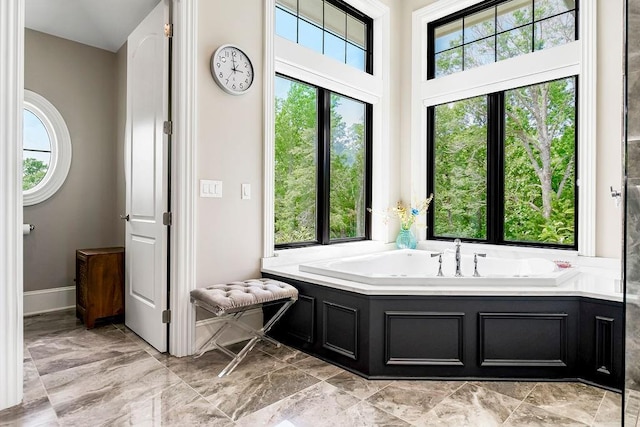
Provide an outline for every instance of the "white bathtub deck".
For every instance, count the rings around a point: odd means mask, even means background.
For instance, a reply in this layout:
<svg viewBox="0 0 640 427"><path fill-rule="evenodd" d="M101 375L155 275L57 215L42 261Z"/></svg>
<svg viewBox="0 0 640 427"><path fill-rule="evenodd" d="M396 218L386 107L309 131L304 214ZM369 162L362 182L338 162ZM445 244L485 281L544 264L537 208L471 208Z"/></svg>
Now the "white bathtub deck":
<svg viewBox="0 0 640 427"><path fill-rule="evenodd" d="M514 278L513 285L500 284L495 286L485 284L481 286L465 285L452 281L449 286L446 280L442 280L442 285L386 284L367 284L298 270L300 264L318 260L321 249L314 248L306 252L302 251L292 251L284 256L263 259L261 272L342 290L368 295L390 295L479 296L574 296L621 302L623 298L619 264L617 260L571 256L567 253L561 253L565 259L569 259L575 267L571 268L579 273L557 286L528 286ZM389 250L390 245L378 245L370 252L379 252ZM355 253L345 253L344 256L353 256ZM558 259L558 253L550 255ZM332 258L336 258L334 251Z"/></svg>
<svg viewBox="0 0 640 427"><path fill-rule="evenodd" d="M573 279L555 287L508 286L502 285L493 287L488 285L477 287L457 285L453 286L409 285L398 286L390 285L371 285L299 271L298 264L281 266L263 267L261 272L299 280L328 287L368 295L413 295L452 296L456 295L473 296L575 296L622 302L623 298L619 280L592 272L582 272Z"/></svg>

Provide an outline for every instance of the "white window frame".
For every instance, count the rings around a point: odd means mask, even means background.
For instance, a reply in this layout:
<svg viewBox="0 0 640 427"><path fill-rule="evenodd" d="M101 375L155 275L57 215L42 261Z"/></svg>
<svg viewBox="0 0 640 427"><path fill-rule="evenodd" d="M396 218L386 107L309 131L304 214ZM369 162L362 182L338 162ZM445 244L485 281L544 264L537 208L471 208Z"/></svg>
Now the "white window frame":
<svg viewBox="0 0 640 427"><path fill-rule="evenodd" d="M373 74L368 74L279 36L275 35L275 0L265 0L265 11L264 122L264 258L274 257L275 251L274 219L275 211L274 207L275 109L275 77L277 73L315 85L372 104L372 136L372 207L374 211L382 211L386 209L389 197L389 187L391 166L389 162L390 152L389 120L390 116L390 12L389 7L377 0L343 0L348 4L373 19ZM372 216L371 231L372 240L387 241L388 228L383 219Z"/></svg>
<svg viewBox="0 0 640 427"><path fill-rule="evenodd" d="M48 169L42 180L32 188L23 191L23 206L31 206L42 202L50 198L58 191L65 181L70 168L72 157L72 148L70 135L65 121L60 113L52 103L42 96L32 91L24 89L24 108L34 114L43 124L48 134L51 145L51 155Z"/></svg>
<svg viewBox="0 0 640 427"><path fill-rule="evenodd" d="M596 1L581 0L578 23L579 40L560 46L519 56L435 79L427 79L428 31L429 23L479 3L485 0L441 0L413 12L412 23L412 37L413 43L412 60L411 153L411 174L412 186L421 194L426 194L427 158L427 107L485 94L572 76L578 76L578 182L578 254L586 256L595 256L595 230L596 208L595 204L596 142L597 128L596 119L597 73L596 54ZM421 237L425 238L424 230Z"/></svg>

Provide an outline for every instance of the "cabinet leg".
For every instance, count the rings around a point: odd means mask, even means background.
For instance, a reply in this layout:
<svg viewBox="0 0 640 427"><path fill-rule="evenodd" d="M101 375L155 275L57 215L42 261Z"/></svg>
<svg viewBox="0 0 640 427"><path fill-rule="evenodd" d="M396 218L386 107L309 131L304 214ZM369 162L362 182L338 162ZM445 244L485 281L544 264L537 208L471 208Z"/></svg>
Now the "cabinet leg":
<svg viewBox="0 0 640 427"><path fill-rule="evenodd" d="M95 319L91 317L87 316L85 316L84 323L86 328L89 329L93 329L95 325Z"/></svg>

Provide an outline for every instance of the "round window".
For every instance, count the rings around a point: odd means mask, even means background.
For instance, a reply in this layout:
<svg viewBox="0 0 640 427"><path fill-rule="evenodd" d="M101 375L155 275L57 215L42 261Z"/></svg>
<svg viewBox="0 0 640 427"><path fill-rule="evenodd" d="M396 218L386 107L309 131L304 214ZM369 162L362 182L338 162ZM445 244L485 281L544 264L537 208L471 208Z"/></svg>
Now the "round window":
<svg viewBox="0 0 640 427"><path fill-rule="evenodd" d="M65 122L58 110L45 98L32 91L25 90L24 99L23 124L23 204L27 206L39 203L47 199L57 192L67 177L71 162L72 153L70 136Z"/></svg>

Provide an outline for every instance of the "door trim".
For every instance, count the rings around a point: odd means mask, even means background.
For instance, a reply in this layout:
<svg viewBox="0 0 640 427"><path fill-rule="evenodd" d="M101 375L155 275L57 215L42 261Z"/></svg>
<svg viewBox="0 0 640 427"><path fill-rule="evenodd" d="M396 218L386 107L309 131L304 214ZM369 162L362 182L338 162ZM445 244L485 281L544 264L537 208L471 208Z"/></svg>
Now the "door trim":
<svg viewBox="0 0 640 427"><path fill-rule="evenodd" d="M172 116L174 123L174 130L172 139L171 190L171 204L174 215L173 225L170 229L170 289L169 302L172 313L172 321L169 328L169 354L179 357L194 354L195 332L195 310L190 302L190 291L196 288L196 235L195 231L196 197L196 151L195 138L197 130L196 126L197 72L197 1L173 0L173 23L174 27L173 46L173 89Z"/></svg>
<svg viewBox="0 0 640 427"><path fill-rule="evenodd" d="M0 57L4 58L0 63L0 94L0 155L0 325L3 325L4 334L0 341L0 354L4 355L0 361L0 410L19 404L23 396L23 240L22 231L23 214L22 191L22 116L24 89L24 0L18 0L11 2L0 2Z"/></svg>

